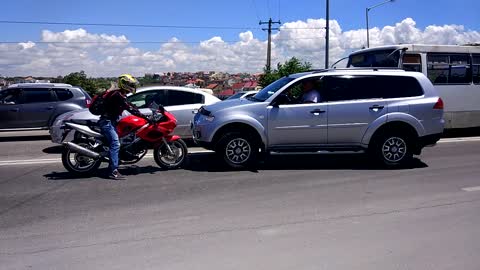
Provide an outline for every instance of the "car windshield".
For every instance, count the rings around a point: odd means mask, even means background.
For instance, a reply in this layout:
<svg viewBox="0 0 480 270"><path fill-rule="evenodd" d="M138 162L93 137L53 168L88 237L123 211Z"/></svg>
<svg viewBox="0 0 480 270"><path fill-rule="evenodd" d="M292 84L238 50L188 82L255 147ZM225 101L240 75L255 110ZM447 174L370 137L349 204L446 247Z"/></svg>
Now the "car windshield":
<svg viewBox="0 0 480 270"><path fill-rule="evenodd" d="M376 51L372 51L363 53L353 54L349 56L349 60L347 66L348 67L398 67L399 61L400 52L392 50L380 50Z"/></svg>
<svg viewBox="0 0 480 270"><path fill-rule="evenodd" d="M284 86L296 78L288 77L283 77L270 84L261 90L255 95L251 97L248 97L249 100L260 101L262 102L266 100Z"/></svg>

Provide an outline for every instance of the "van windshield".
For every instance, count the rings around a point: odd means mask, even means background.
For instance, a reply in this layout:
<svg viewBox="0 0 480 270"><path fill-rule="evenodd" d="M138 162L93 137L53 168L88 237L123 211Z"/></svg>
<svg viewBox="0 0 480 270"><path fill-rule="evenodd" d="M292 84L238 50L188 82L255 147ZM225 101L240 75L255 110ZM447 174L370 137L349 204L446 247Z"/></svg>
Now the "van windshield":
<svg viewBox="0 0 480 270"><path fill-rule="evenodd" d="M395 53L393 49L389 50L382 50L372 51L361 53L356 53L349 56L347 67L393 67L397 68L399 64L400 51L395 51Z"/></svg>
<svg viewBox="0 0 480 270"><path fill-rule="evenodd" d="M294 78L288 77L283 77L270 84L261 90L255 95L251 97L248 98L248 99L262 102L266 100L284 86L290 82L294 80Z"/></svg>

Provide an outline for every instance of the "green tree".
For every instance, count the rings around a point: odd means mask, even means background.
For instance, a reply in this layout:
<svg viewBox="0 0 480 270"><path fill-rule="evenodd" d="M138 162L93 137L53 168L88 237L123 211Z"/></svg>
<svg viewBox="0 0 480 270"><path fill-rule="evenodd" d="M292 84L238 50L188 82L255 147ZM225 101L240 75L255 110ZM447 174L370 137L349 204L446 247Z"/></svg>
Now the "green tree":
<svg viewBox="0 0 480 270"><path fill-rule="evenodd" d="M74 72L67 75L63 78L63 82L75 86L79 86L81 87L87 92L91 95L94 95L110 86L110 83L106 81L102 80L103 81L96 81L98 80L92 78L88 78L84 71L79 71L81 72Z"/></svg>
<svg viewBox="0 0 480 270"><path fill-rule="evenodd" d="M302 62L295 57L290 58L292 59L287 60L284 64L278 63L277 68L268 72L265 66L264 70L264 74L260 76L259 82L260 86L264 87L275 81L282 77L292 74L296 73L303 72L310 70L312 66L312 64L308 62Z"/></svg>

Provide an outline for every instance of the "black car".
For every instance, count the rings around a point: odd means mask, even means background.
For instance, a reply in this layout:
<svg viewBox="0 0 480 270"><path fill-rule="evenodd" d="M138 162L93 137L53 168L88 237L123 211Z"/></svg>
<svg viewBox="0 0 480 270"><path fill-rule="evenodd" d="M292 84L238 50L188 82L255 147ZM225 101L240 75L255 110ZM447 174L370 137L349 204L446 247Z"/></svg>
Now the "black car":
<svg viewBox="0 0 480 270"><path fill-rule="evenodd" d="M36 83L25 83L23 84L16 84L12 85L6 89L0 91L0 130L21 130L48 129L52 124L56 117L66 112L86 108L91 101L91 97L81 88L66 84Z"/></svg>

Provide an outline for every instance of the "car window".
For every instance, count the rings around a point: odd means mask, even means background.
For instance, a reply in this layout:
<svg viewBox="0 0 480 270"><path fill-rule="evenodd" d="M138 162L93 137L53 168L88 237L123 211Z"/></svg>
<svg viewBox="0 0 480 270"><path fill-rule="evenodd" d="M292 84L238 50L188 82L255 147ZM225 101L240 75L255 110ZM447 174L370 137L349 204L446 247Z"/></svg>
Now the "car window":
<svg viewBox="0 0 480 270"><path fill-rule="evenodd" d="M289 97L288 103L291 104L316 103L319 103L323 101L322 96L322 92L324 91L322 77L314 77L312 78L307 78L297 82L286 89L281 93Z"/></svg>
<svg viewBox="0 0 480 270"><path fill-rule="evenodd" d="M70 90L66 89L55 89L55 92L57 96L58 100L63 101L67 100L73 97L73 93Z"/></svg>
<svg viewBox="0 0 480 270"><path fill-rule="evenodd" d="M151 91L146 91L140 92L134 95L127 97L127 100L139 108L148 108L149 105L153 102L157 103L157 104L166 106L166 95L165 90L149 90Z"/></svg>
<svg viewBox="0 0 480 270"><path fill-rule="evenodd" d="M472 68L473 82L476 84L480 84L480 55L473 55L472 58Z"/></svg>
<svg viewBox="0 0 480 270"><path fill-rule="evenodd" d="M203 95L200 94L177 90L168 90L168 106L180 105L193 104L200 103L204 103L203 99Z"/></svg>
<svg viewBox="0 0 480 270"><path fill-rule="evenodd" d="M365 99L396 98L420 96L423 95L423 89L415 78L403 76L330 76L325 79L327 91L326 92L327 99L330 101L343 101Z"/></svg>
<svg viewBox="0 0 480 270"><path fill-rule="evenodd" d="M261 90L255 95L251 97L253 100L262 101L262 102L266 100L283 87L295 79L291 77L283 77L273 82Z"/></svg>
<svg viewBox="0 0 480 270"><path fill-rule="evenodd" d="M23 98L23 103L38 103L51 102L56 101L53 95L52 94L50 89L44 88L36 88L34 89L23 89L23 94L22 92Z"/></svg>
<svg viewBox="0 0 480 270"><path fill-rule="evenodd" d="M371 77L361 76L352 76L349 75L345 76L330 76L325 79L326 85L328 89L326 93L328 101L343 101L363 99L381 98L382 96L380 89L381 89L375 81L375 79Z"/></svg>
<svg viewBox="0 0 480 270"><path fill-rule="evenodd" d="M0 104L8 104L12 105L20 103L19 102L20 95L20 91L17 89L8 89L10 90L5 90L0 92Z"/></svg>

